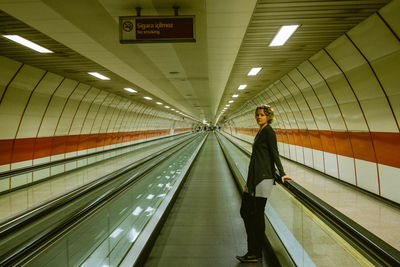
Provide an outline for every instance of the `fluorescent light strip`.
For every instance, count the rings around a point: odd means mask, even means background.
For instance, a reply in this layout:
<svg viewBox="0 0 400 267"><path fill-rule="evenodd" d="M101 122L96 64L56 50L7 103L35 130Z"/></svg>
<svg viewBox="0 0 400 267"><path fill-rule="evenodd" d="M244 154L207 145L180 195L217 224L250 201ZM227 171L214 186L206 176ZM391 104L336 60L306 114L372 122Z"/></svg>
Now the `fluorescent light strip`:
<svg viewBox="0 0 400 267"><path fill-rule="evenodd" d="M102 80L109 80L111 79L107 77L96 72L89 72L87 73Z"/></svg>
<svg viewBox="0 0 400 267"><path fill-rule="evenodd" d="M248 86L245 84L241 85L238 87L238 90L242 90L246 88Z"/></svg>
<svg viewBox="0 0 400 267"><path fill-rule="evenodd" d="M300 25L288 25L286 26L282 26L269 45L270 46L282 46L290 37L296 30L299 26Z"/></svg>
<svg viewBox="0 0 400 267"><path fill-rule="evenodd" d="M124 231L120 228L117 228L110 236L111 238L115 238L119 236L119 234L123 232Z"/></svg>
<svg viewBox="0 0 400 267"><path fill-rule="evenodd" d="M229 101L227 102L229 103L233 103L235 101L231 100Z"/></svg>
<svg viewBox="0 0 400 267"><path fill-rule="evenodd" d="M124 90L125 90L132 93L136 93L137 91L131 88L124 88Z"/></svg>
<svg viewBox="0 0 400 267"><path fill-rule="evenodd" d="M152 100L152 98L150 97L146 97L148 96L144 97L144 99L148 100Z"/></svg>
<svg viewBox="0 0 400 267"><path fill-rule="evenodd" d="M260 70L261 72L262 67L257 67L253 68L249 71L248 76L254 76L258 74L259 72Z"/></svg>
<svg viewBox="0 0 400 267"><path fill-rule="evenodd" d="M231 96L234 98L236 98L240 95L237 94L235 94Z"/></svg>
<svg viewBox="0 0 400 267"><path fill-rule="evenodd" d="M157 105L162 105L162 103L160 102L156 102Z"/></svg>
<svg viewBox="0 0 400 267"><path fill-rule="evenodd" d="M26 39L17 35L3 35L3 37L18 43L36 51L42 53L53 53L53 51L49 50Z"/></svg>

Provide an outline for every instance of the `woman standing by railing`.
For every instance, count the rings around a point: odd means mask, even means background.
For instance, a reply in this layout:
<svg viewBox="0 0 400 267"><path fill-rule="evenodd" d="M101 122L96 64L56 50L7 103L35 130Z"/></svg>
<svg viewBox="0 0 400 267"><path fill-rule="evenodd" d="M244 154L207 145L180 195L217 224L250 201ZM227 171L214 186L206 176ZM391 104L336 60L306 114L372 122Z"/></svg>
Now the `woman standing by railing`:
<svg viewBox="0 0 400 267"><path fill-rule="evenodd" d="M270 125L273 121L274 117L274 110L268 105L264 105L256 108L255 113L255 118L260 128L254 140L252 152L249 167L246 187L242 197L242 203L240 211L242 217L245 225L247 235L248 251L244 256L235 256L238 260L244 263L257 262L261 261L262 257L262 248L264 244L265 227L264 212L267 200L271 193L275 180L280 178L282 182L293 179L286 175L280 160L275 131ZM279 178L276 172L276 167L279 172Z"/></svg>

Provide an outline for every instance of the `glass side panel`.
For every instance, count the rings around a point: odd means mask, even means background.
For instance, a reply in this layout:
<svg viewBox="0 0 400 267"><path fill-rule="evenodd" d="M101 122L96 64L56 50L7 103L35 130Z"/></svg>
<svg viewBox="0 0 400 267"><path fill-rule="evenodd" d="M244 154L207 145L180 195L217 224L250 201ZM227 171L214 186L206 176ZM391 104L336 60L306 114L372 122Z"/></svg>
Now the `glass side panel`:
<svg viewBox="0 0 400 267"><path fill-rule="evenodd" d="M113 199L98 211L59 239L29 262L27 266L66 266L75 266L79 265L84 266L117 266L140 234L144 231L146 225L149 221L176 181L180 180L184 174L182 170L189 164L189 160L205 135L201 135L193 142L185 146L174 155L161 163L132 186L127 187L124 192Z"/></svg>
<svg viewBox="0 0 400 267"><path fill-rule="evenodd" d="M220 139L223 144L227 149L229 151L229 155L234 162L240 173L245 181L247 181L247 177L248 167L250 160L250 158L245 154L236 146L225 137L221 134L217 135L222 138L220 138Z"/></svg>
<svg viewBox="0 0 400 267"><path fill-rule="evenodd" d="M374 266L359 252L312 212L304 206L295 198L282 186L280 184L275 185L271 195L267 202L265 213L274 228L275 231L283 243L296 265L301 267L318 266ZM247 169L249 162L249 157L239 149L228 141L221 133L219 136L229 152L229 156L233 158L235 163L243 175L242 179L247 179ZM240 159L246 157L246 161Z"/></svg>
<svg viewBox="0 0 400 267"><path fill-rule="evenodd" d="M79 164L76 161L54 166L41 170L35 172L33 177L36 182L39 178L47 180L31 186L19 189L9 193L4 194L0 196L0 221L6 221L10 217L38 206L52 198L59 197L59 195L75 189L100 178L134 162L142 159L167 147L190 137L190 135L185 135L180 138L175 136L143 143L136 144L116 151L114 156L106 158L105 155L111 153L101 153L85 159L80 160L81 168L77 168ZM28 183L32 183L32 177L28 180L26 175L32 175L30 172L22 175ZM44 172L49 172L45 178L42 174ZM119 151L124 153L116 153Z"/></svg>

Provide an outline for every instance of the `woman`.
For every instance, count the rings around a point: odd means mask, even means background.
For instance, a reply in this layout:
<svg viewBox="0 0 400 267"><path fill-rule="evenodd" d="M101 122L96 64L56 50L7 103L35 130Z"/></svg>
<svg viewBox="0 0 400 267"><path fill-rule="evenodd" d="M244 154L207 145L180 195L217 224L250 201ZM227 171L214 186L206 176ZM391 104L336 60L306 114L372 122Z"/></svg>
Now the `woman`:
<svg viewBox="0 0 400 267"><path fill-rule="evenodd" d="M265 229L264 212L267 199L270 195L276 176L275 172L276 168L279 170L279 176L283 183L287 180L292 180L291 176L286 176L281 163L277 146L277 142L275 133L273 129L270 125L274 118L274 113L272 109L269 105L264 105L256 108L255 113L255 118L260 128L254 140L251 158L249 166L247 184L243 194L242 203L240 211L242 217L245 225L247 235L248 251L244 256L235 256L240 262L259 262L262 258L262 249L264 242Z"/></svg>

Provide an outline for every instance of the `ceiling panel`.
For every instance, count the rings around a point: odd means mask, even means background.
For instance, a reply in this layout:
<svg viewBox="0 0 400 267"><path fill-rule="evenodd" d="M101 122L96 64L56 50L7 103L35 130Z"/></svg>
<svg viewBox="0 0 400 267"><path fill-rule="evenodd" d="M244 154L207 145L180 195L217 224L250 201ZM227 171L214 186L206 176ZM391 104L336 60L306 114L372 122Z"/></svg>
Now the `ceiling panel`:
<svg viewBox="0 0 400 267"><path fill-rule="evenodd" d="M256 6L233 67L216 115L218 116L235 93L240 95L229 108L226 114L233 113L239 109L246 102L295 67L368 17L390 1L302 1L258 0ZM282 25L300 24L300 26L284 46L276 47L267 46ZM247 76L248 71L253 67L263 67L262 71L256 76ZM241 91L237 89L240 84L248 84L247 88Z"/></svg>

